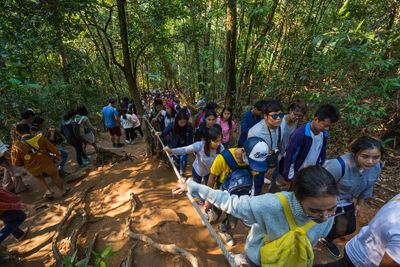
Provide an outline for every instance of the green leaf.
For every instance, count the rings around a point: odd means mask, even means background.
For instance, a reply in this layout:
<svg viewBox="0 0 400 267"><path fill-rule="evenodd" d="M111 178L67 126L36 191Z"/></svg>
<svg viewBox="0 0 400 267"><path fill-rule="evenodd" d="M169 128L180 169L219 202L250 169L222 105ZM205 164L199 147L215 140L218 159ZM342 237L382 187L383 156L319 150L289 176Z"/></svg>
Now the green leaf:
<svg viewBox="0 0 400 267"><path fill-rule="evenodd" d="M110 246L109 246L101 253L101 257L103 258L107 256L111 251L113 247L111 244Z"/></svg>
<svg viewBox="0 0 400 267"><path fill-rule="evenodd" d="M346 11L349 3L350 1L351 0L346 0L342 7L341 8L338 12L339 17L340 16L344 16L343 15Z"/></svg>
<svg viewBox="0 0 400 267"><path fill-rule="evenodd" d="M113 252L112 252L105 256L105 258L109 258L117 254L119 251L115 251Z"/></svg>
<svg viewBox="0 0 400 267"><path fill-rule="evenodd" d="M107 267L106 263L103 261L100 262L100 267Z"/></svg>

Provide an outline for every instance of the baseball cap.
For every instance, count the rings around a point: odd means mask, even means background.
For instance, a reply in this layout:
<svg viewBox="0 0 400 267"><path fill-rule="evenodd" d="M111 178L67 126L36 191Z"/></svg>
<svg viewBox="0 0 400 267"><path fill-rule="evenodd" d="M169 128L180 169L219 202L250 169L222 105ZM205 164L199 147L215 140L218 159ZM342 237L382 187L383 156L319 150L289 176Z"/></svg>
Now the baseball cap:
<svg viewBox="0 0 400 267"><path fill-rule="evenodd" d="M257 137L249 137L244 144L244 148L248 159L250 169L254 171L261 172L265 172L267 169L266 160L268 153L268 146L266 142L261 138Z"/></svg>

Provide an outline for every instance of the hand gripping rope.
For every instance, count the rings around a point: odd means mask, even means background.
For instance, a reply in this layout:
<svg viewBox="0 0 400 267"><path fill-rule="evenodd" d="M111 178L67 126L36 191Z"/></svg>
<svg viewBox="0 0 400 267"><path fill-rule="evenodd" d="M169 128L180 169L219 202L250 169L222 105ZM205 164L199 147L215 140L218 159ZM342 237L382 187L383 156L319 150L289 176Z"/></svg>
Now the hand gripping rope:
<svg viewBox="0 0 400 267"><path fill-rule="evenodd" d="M187 191L186 195L189 199L195 208L203 222L203 223L207 228L214 239L222 251L224 256L232 267L236 267L238 266L235 262L234 258L231 253L227 250L224 244L206 218L194 199ZM168 153L164 151L165 152L170 163L174 170L175 174L180 182L185 182L185 179L182 178L171 157ZM141 117L144 119L152 131L153 132L155 132L155 130L145 116ZM163 148L165 146L164 145L160 137L156 136Z"/></svg>

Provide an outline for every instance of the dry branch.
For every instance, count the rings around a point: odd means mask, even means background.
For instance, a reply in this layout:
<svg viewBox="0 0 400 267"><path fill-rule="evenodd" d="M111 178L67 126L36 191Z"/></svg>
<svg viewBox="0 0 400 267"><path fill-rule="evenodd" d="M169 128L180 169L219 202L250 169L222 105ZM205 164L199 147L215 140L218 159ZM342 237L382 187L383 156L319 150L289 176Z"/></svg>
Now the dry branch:
<svg viewBox="0 0 400 267"><path fill-rule="evenodd" d="M135 241L133 245L131 247L127 258L126 258L121 262L120 267L133 267L133 258L134 250L138 243L138 241Z"/></svg>
<svg viewBox="0 0 400 267"><path fill-rule="evenodd" d="M133 192L130 192L130 196L131 210L131 214L135 212L133 211L135 211L138 204L135 198L135 196Z"/></svg>
<svg viewBox="0 0 400 267"><path fill-rule="evenodd" d="M94 237L90 243L88 249L87 253L86 254L87 262L86 260L85 267L87 267L89 265L90 259L92 253L93 247L98 236L99 232L96 232L95 236Z"/></svg>
<svg viewBox="0 0 400 267"><path fill-rule="evenodd" d="M133 233L130 229L130 225L131 219L127 218L125 233L130 237L136 240L139 240L144 242L157 249L174 255L178 255L181 256L191 263L193 267L198 267L198 261L196 257L194 257L194 255L187 251L174 244L162 244L154 242L151 238L143 234L139 234Z"/></svg>
<svg viewBox="0 0 400 267"><path fill-rule="evenodd" d="M77 205L82 201L84 200L89 190L91 190L94 186L94 185L85 189L82 194L81 197L79 197L74 201L71 203L64 217L60 223L57 227L56 232L53 237L52 240L52 248L54 256L56 260L56 266L60 265L60 263L62 260L62 256L57 246L58 237L60 236L61 230L65 223L68 219L76 205Z"/></svg>
<svg viewBox="0 0 400 267"><path fill-rule="evenodd" d="M377 185L388 191L393 192L391 193L397 194L398 192L390 188L388 188L388 187L377 182L376 181L376 185Z"/></svg>
<svg viewBox="0 0 400 267"><path fill-rule="evenodd" d="M82 221L79 224L73 231L71 235L71 247L70 251L73 251L73 253L76 249L76 243L78 235L80 231L87 222L88 220L88 214L86 210L84 210L84 213Z"/></svg>

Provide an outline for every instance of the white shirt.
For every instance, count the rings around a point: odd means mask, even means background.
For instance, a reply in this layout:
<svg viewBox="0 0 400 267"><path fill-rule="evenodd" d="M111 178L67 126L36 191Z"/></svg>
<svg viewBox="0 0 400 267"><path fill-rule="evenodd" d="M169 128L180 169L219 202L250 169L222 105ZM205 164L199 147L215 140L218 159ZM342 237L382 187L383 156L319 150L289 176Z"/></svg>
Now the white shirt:
<svg viewBox="0 0 400 267"><path fill-rule="evenodd" d="M400 208L400 200L391 200L382 207L369 224L361 229L359 233L350 240L346 245L345 249L350 259L355 266L366 267L379 266L385 253L387 253L396 263L400 264L400 220L398 215ZM399 194L393 198L400 198L400 194Z"/></svg>
<svg viewBox="0 0 400 267"><path fill-rule="evenodd" d="M136 122L136 120L134 120L131 114L124 114L126 115L126 119L123 118L124 115L121 115L121 124L124 129L134 128L133 127L133 126Z"/></svg>
<svg viewBox="0 0 400 267"><path fill-rule="evenodd" d="M310 150L306 158L303 163L299 169L300 170L306 167L311 166L315 166L316 164L322 148L323 142L323 132L319 133L318 135L314 135L312 131L311 130L312 144Z"/></svg>

